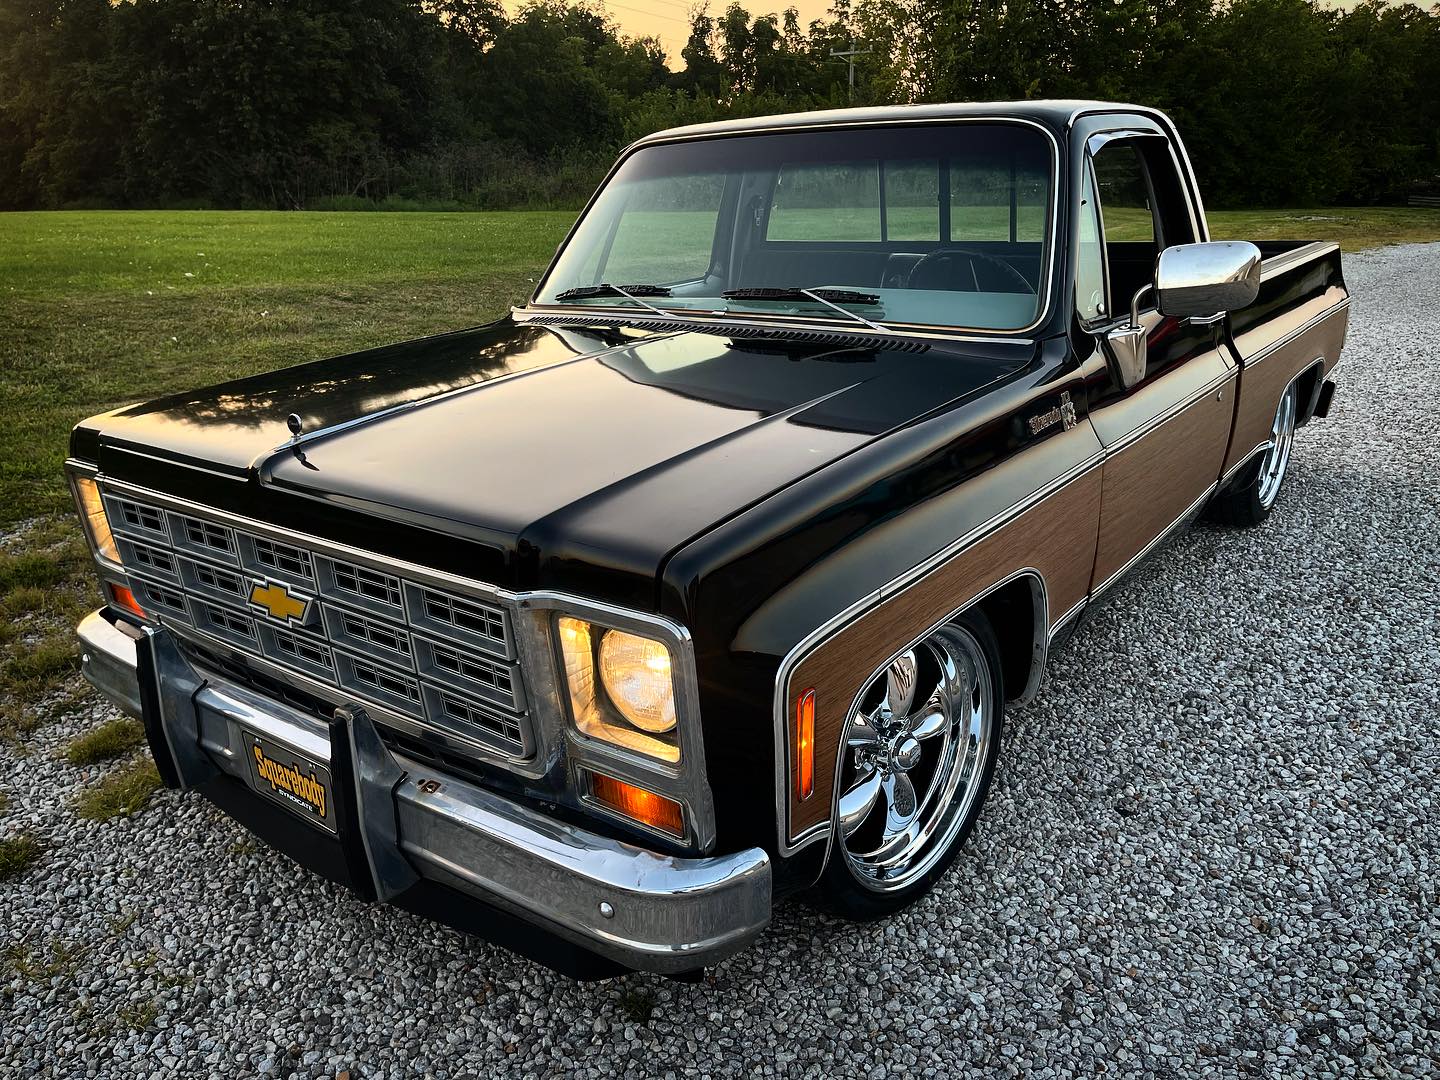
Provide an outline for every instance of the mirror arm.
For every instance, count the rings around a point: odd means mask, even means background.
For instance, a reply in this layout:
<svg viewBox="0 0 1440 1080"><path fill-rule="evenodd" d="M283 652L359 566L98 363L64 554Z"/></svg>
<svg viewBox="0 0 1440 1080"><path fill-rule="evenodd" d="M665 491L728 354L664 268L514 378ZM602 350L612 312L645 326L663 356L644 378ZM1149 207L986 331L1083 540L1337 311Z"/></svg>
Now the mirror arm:
<svg viewBox="0 0 1440 1080"><path fill-rule="evenodd" d="M1132 298L1130 306L1130 326L1135 329L1141 326L1139 314L1142 299L1149 293L1156 291L1153 283L1146 283L1136 290Z"/></svg>

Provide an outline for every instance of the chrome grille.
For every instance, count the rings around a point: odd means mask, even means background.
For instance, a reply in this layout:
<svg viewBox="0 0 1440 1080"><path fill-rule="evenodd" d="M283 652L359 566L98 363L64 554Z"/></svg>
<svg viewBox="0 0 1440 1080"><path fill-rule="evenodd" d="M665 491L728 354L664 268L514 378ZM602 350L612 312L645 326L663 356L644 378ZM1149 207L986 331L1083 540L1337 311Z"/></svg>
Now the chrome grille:
<svg viewBox="0 0 1440 1080"><path fill-rule="evenodd" d="M378 719L468 744L517 763L534 756L535 741L507 609L499 600L493 602L334 555L320 543L310 547L300 538L282 540L241 523L214 522L200 513L180 512L127 494L105 493L106 505L126 568L141 604L162 623L202 644L216 643L319 682L372 709ZM281 619L250 598L257 589L260 601L275 593L304 606L302 615Z"/></svg>

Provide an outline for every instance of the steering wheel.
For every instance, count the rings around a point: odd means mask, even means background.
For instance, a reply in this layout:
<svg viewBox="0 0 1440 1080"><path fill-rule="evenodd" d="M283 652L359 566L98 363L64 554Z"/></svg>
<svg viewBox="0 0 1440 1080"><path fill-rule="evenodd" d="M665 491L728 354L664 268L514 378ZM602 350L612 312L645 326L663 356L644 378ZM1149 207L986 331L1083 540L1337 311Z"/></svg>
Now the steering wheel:
<svg viewBox="0 0 1440 1080"><path fill-rule="evenodd" d="M922 257L911 267L907 280L907 287L912 288L924 287L917 284L917 277L928 267L936 270L943 264L947 264L957 257L968 258L971 263L971 275L976 287L970 289L962 289L957 291L981 291L974 270L974 262L978 260L992 265L1019 284L1023 294L1035 295L1036 290L1021 272L1005 260L987 253L963 247L936 248Z"/></svg>

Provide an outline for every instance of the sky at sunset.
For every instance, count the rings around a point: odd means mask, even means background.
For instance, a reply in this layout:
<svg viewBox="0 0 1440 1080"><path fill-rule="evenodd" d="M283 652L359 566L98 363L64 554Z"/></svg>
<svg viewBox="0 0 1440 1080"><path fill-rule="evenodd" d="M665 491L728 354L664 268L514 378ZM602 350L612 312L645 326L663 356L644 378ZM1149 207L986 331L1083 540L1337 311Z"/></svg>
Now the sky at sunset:
<svg viewBox="0 0 1440 1080"><path fill-rule="evenodd" d="M681 0L605 0L602 4L626 34L633 37L657 36L665 47L670 68L678 70L684 66L680 54L688 35L688 11L699 5ZM753 15L778 14L791 5L799 11L801 27L808 27L810 22L824 16L830 5L830 0L796 0L768 5L754 0L742 0L742 4ZM712 0L708 7L712 16L720 16L730 0ZM1334 0L1325 6L1347 9L1355 7L1359 0ZM511 2L511 11L520 5ZM1428 6L1424 0L1419 0L1421 6Z"/></svg>
<svg viewBox="0 0 1440 1080"><path fill-rule="evenodd" d="M684 66L680 54L688 36L689 25L688 12L698 5L680 0L621 0L613 3L607 0L602 5L627 35L634 37L655 36L660 38L666 50L670 68L678 70ZM753 15L778 14L791 5L799 11L801 27L806 27L813 20L821 17L828 11L830 0L793 0L793 3L770 4L751 2L743 4ZM728 0L712 0L709 9L712 16L719 16L728 4Z"/></svg>

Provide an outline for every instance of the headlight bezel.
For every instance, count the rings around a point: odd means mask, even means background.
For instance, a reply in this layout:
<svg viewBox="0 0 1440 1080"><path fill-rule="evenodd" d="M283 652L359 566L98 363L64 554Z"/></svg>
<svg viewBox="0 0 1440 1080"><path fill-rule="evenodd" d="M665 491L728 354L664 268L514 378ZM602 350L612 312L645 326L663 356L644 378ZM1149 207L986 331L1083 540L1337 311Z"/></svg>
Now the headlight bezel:
<svg viewBox="0 0 1440 1080"><path fill-rule="evenodd" d="M667 842L706 852L713 847L715 836L713 802L706 772L693 641L687 629L672 620L566 594L553 593L528 595L524 606L544 616L545 632L549 639L554 673L554 698L565 743L571 782L585 805L602 816L617 819L614 813L586 798L582 772L597 771L679 802L683 808L686 834L682 839L628 819L625 824ZM658 641L669 650L676 722L673 732L678 752L670 761L586 732L576 721L561 634L561 619L581 620L596 631L617 630Z"/></svg>

